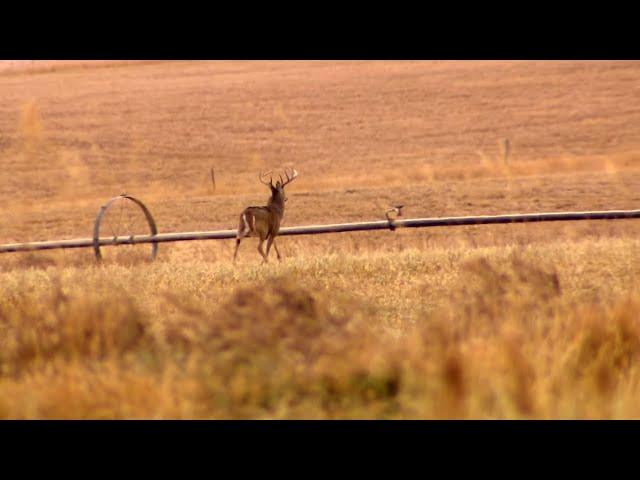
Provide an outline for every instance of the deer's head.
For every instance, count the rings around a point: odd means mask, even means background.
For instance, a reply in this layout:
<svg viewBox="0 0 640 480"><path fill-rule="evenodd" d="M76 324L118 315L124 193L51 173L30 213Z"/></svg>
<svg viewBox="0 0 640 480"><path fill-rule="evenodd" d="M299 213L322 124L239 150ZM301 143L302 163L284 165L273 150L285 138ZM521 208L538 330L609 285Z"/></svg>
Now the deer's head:
<svg viewBox="0 0 640 480"><path fill-rule="evenodd" d="M284 189L284 187L298 176L298 172L294 169L290 171L285 168L284 173L287 180L283 180L281 175L279 175L279 179L274 186L273 182L272 171L270 171L264 174L260 173L259 177L260 181L270 189L271 193L271 201L284 205L287 200ZM271 175L268 182L263 179L268 175Z"/></svg>

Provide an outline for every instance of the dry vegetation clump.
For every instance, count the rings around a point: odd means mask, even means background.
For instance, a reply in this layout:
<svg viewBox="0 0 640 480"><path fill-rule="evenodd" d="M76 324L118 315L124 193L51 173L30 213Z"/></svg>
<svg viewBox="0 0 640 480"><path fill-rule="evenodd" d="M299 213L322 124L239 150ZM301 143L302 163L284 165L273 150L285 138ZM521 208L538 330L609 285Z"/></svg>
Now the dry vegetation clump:
<svg viewBox="0 0 640 480"><path fill-rule="evenodd" d="M41 294L35 294L28 291L20 295L5 295L0 304L0 327L2 342L0 353L0 371L2 375L15 376L42 366L57 357L67 360L100 360L121 358L134 349L144 337L145 326L141 316L129 297L110 294L98 294L84 291L63 289L58 281L54 281L49 289Z"/></svg>
<svg viewBox="0 0 640 480"><path fill-rule="evenodd" d="M444 249L427 252L409 248L391 258L383 253L300 256L267 268L247 262L236 266L206 263L192 257L132 266L35 267L2 273L0 312L0 416L4 418L626 418L638 416L640 333L640 299L636 291L637 266L629 270L626 260L639 248L636 240L604 240L527 246ZM619 277L616 289L605 285L610 274ZM402 296L392 285L403 281Z"/></svg>

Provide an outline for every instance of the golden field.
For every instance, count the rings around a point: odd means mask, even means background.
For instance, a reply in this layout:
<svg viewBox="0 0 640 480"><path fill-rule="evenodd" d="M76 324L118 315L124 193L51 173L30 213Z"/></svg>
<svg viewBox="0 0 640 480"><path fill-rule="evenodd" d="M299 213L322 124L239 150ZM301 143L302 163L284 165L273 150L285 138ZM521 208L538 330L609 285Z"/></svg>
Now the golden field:
<svg viewBox="0 0 640 480"><path fill-rule="evenodd" d="M283 261L261 265L255 238L243 241L238 264L232 264L233 241L161 244L156 262L147 262L148 246L104 248L105 261L97 266L89 249L0 255L0 418L640 418L640 239L640 223L631 220L417 229L279 238ZM515 61L403 62L181 62L71 62L0 66L0 201L0 243L91 237L94 217L107 199L124 191L145 201L162 232L233 229L244 206L266 203L267 191L258 181L258 170L295 167L301 174L289 187L285 226L381 219L389 204L404 203L406 217L632 208L640 205L639 62ZM512 146L507 158L501 148L506 137ZM210 169L215 168L216 191L211 186Z"/></svg>

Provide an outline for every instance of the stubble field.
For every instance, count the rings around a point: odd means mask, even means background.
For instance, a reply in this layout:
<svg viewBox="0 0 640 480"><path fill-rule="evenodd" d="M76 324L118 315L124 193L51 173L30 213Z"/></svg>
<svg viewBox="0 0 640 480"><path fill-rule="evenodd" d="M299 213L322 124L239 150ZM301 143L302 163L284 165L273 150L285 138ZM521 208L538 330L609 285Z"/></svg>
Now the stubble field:
<svg viewBox="0 0 640 480"><path fill-rule="evenodd" d="M234 267L232 241L161 244L156 262L145 261L149 246L106 248L104 264L97 266L90 250L3 254L0 258L0 418L637 418L640 414L640 295L640 223L613 221L439 228L280 238L278 243L285 260L261 265L255 239L244 240ZM95 215L108 198L126 192L145 201L163 232L233 229L244 206L266 203L267 191L258 181L258 170L295 167L301 174L288 188L284 226L382 219L388 204L404 203L406 217L632 208L640 206L639 62L144 62L26 65L0 68L0 201L0 243L90 237ZM216 191L211 187L210 168L216 169ZM509 156L502 151L504 137L511 143Z"/></svg>

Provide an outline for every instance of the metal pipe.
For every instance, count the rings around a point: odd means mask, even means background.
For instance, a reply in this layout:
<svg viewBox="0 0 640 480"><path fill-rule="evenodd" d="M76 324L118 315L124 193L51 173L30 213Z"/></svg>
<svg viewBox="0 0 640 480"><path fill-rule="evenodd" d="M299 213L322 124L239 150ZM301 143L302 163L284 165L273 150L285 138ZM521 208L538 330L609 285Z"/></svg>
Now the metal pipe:
<svg viewBox="0 0 640 480"><path fill-rule="evenodd" d="M445 226L453 226L510 223L521 223L555 221L602 220L640 218L640 210L616 210L612 211L564 212L496 215L408 219L391 221L376 221L336 224L299 226L282 228L278 236L333 233L401 228L411 228ZM237 230L222 230L216 231L187 232L113 237L101 237L97 240L100 246L202 240L225 239L235 238ZM49 241L0 245L0 253L68 248L94 247L94 238L57 241Z"/></svg>

